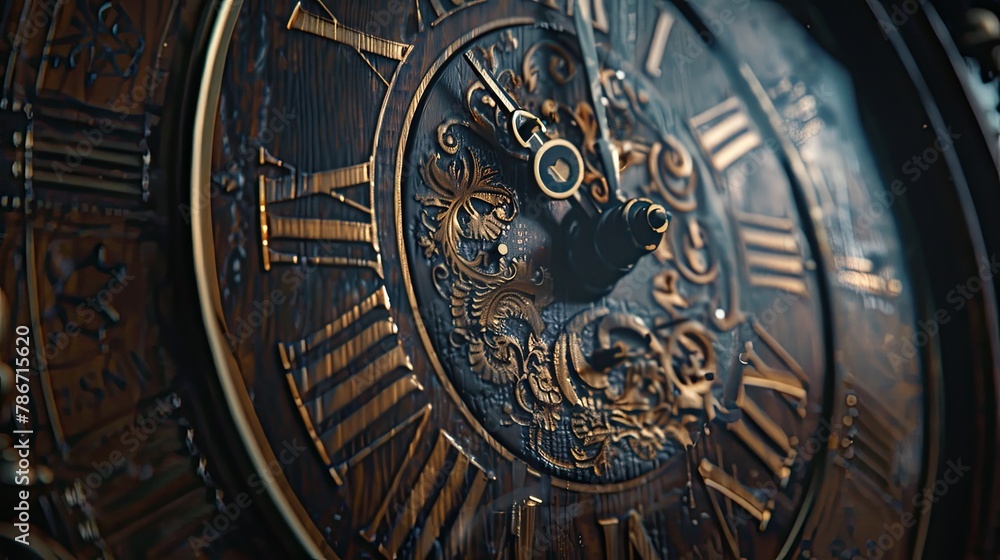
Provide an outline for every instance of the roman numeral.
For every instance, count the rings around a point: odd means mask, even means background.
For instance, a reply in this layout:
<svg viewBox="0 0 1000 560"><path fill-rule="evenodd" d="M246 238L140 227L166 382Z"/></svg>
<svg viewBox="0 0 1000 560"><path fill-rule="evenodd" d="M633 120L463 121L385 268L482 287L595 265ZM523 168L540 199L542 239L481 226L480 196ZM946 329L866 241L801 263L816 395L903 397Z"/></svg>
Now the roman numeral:
<svg viewBox="0 0 1000 560"><path fill-rule="evenodd" d="M436 18L431 22L430 26L434 28L448 17L463 9L479 4L483 3L487 0L449 0L454 7L450 9L445 8L441 0L430 0L431 6L436 16ZM423 26L422 19L420 15L420 9L417 10L418 20L418 27L422 30Z"/></svg>
<svg viewBox="0 0 1000 560"><path fill-rule="evenodd" d="M537 507L542 503L540 499L530 495L527 499L522 501L515 506L513 521L514 533L517 537L514 556L516 560L529 560L534 557L534 540L536 528Z"/></svg>
<svg viewBox="0 0 1000 560"><path fill-rule="evenodd" d="M660 557L653 542L644 525L643 516L635 510L630 510L627 517L628 541L626 545L626 552L623 556L620 541L620 524L618 518L599 519L598 523L602 528L605 544L605 558L626 558L630 560L637 558L643 560L659 560Z"/></svg>
<svg viewBox="0 0 1000 560"><path fill-rule="evenodd" d="M99 205L128 203L132 200L146 202L149 197L149 181L150 153L146 143L145 119L141 116L121 117L112 113L105 114L95 110L81 113L78 120L68 118L45 106L29 106L23 114L16 113L3 115L3 127L12 129L11 144L14 152L10 172L14 178L24 182L26 205L32 205L36 190L55 189L113 197ZM90 204L73 202L77 209L89 210Z"/></svg>
<svg viewBox="0 0 1000 560"><path fill-rule="evenodd" d="M735 435L770 469L784 487L790 475L790 467L796 455L795 446L797 442L796 438L787 434L777 422L764 412L749 394L749 389L766 389L781 396L794 407L800 417L805 417L807 402L806 377L800 366L791 357L758 323L754 322L753 327L758 336L780 359L788 369L780 369L767 365L754 348L752 342L745 342L745 350L740 357L745 366L741 372L736 398L731 402L726 403L727 407L734 405L743 412L735 421L727 422L727 428Z"/></svg>
<svg viewBox="0 0 1000 560"><path fill-rule="evenodd" d="M370 429L371 423L394 409L404 396L423 389L412 374L391 381L390 373L413 370L409 359L396 337L397 328L388 313L388 299L383 287L323 328L294 343L279 343L278 350L293 397L313 441L336 484L342 484L344 473L373 451L410 426L417 425L419 434L429 414L430 405L394 426L382 436L375 439L367 447L353 455L334 461L349 442ZM369 399L362 398L374 392Z"/></svg>
<svg viewBox="0 0 1000 560"><path fill-rule="evenodd" d="M848 411L843 420L847 436L851 441L851 445L842 451L842 455L853 468L861 473L878 488L897 501L902 498L902 490L895 475L898 465L897 442L904 440L906 435L903 431L900 421L875 398L857 389L851 388L848 381L848 389L845 396L845 402Z"/></svg>
<svg viewBox="0 0 1000 560"><path fill-rule="evenodd" d="M752 285L777 289L803 296L808 295L805 279L805 266L794 223L788 219L759 215L741 213L736 216L739 223L739 235L744 251L745 261L749 271L749 280Z"/></svg>
<svg viewBox="0 0 1000 560"><path fill-rule="evenodd" d="M663 74L661 68L665 50L675 19L673 15L665 9L661 8L655 27L651 41L646 61L645 69L647 74L654 77L659 77Z"/></svg>
<svg viewBox="0 0 1000 560"><path fill-rule="evenodd" d="M694 134L716 170L723 171L762 143L760 135L753 129L749 118L744 111L738 98L730 97L729 99L694 117L690 121Z"/></svg>
<svg viewBox="0 0 1000 560"><path fill-rule="evenodd" d="M360 52L366 52L399 61L403 60L411 49L411 45L380 38L342 25L330 13L330 20L305 11L298 2L287 24L287 28L302 31L346 45Z"/></svg>
<svg viewBox="0 0 1000 560"><path fill-rule="evenodd" d="M574 7L576 3L581 1L586 2L590 2L590 11L592 24L595 29L607 33L609 30L609 25L606 8L605 9L604 0L568 0L568 15L572 16Z"/></svg>
<svg viewBox="0 0 1000 560"><path fill-rule="evenodd" d="M628 518L629 543L630 545L628 558L633 558L636 556L642 560L659 560L659 556L656 551L653 543L644 525L642 516L634 510L629 512Z"/></svg>
<svg viewBox="0 0 1000 560"><path fill-rule="evenodd" d="M708 459L703 458L699 464L698 471L707 487L719 493L730 502L739 506L748 513L760 523L760 530L765 530L770 519L773 506L772 502L765 503L752 494L752 492L736 479L714 464ZM717 503L713 500L713 504L720 526L724 530L731 549L739 550L735 535L732 532L727 516L723 514Z"/></svg>
<svg viewBox="0 0 1000 560"><path fill-rule="evenodd" d="M379 546L380 552L387 558L395 558L408 541L412 541L409 557L426 558L443 531L446 520L455 517L446 539L453 548L464 542L471 522L488 484L493 477L458 445L450 435L441 430L429 457L404 501L397 508L387 536ZM371 542L376 542L378 529L386 517L403 469L401 469L393 488L383 501L372 523L360 534ZM424 519L423 527L413 536L414 530L419 519Z"/></svg>
<svg viewBox="0 0 1000 560"><path fill-rule="evenodd" d="M605 543L605 558L616 558L620 549L620 544L619 531L620 533L619 519L615 517L599 519L598 522L602 529Z"/></svg>
<svg viewBox="0 0 1000 560"><path fill-rule="evenodd" d="M259 177L259 204L263 268L268 271L273 264L290 264L307 263L329 266L368 268L383 276L373 210L371 206L373 161L337 169L314 173L299 172L292 166L276 158L265 149L260 148L260 164L277 167L286 173L275 179L262 173ZM345 219L297 217L273 214L274 206L306 199L313 197L325 197L365 220L359 221ZM310 255L301 252L289 252L287 248L276 249L275 243L296 243L311 242L315 247ZM351 190L368 192L367 200L349 197L344 193Z"/></svg>
<svg viewBox="0 0 1000 560"><path fill-rule="evenodd" d="M791 474L790 467L796 455L797 438L787 434L781 426L758 405L748 391L767 389L794 407L799 417L805 417L807 402L807 378L799 365L778 342L755 321L752 326L759 339L768 347L787 369L769 366L756 351L752 342L745 342L745 350L739 357L744 366L740 374L736 397L726 402L728 408L739 408L741 413L733 420L726 420L727 428L763 463L770 469L783 488ZM732 511L734 503L759 522L760 531L766 530L774 505L774 500L763 501L757 497L737 478L735 469L730 474L707 458L703 458L698 465L698 472L709 490L712 506L729 547L734 556L739 556L739 539L730 522L737 524ZM726 498L726 514L718 503L712 491ZM722 463L721 448L717 453L718 461Z"/></svg>
<svg viewBox="0 0 1000 560"><path fill-rule="evenodd" d="M357 52L362 59L388 88L389 82L368 58L365 53L373 54L397 61L402 61L412 49L411 45L381 38L344 26L327 10L328 19L306 12L298 2L295 7L287 23L287 29L301 31L325 38L352 48Z"/></svg>

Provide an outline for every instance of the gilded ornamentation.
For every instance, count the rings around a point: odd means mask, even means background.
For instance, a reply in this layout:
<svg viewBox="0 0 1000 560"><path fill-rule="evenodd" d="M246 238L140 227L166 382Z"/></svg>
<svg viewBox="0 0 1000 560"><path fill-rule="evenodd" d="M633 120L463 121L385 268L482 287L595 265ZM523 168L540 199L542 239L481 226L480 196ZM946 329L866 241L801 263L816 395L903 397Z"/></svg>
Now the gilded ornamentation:
<svg viewBox="0 0 1000 560"><path fill-rule="evenodd" d="M453 353L453 367L466 368L479 379L502 414L501 425L527 429L523 442L530 451L555 468L613 477L628 463L657 461L687 446L718 403L712 391L720 385L712 333L704 326L712 316L706 312L721 269L707 232L695 217L699 174L682 140L659 131L644 109L648 96L609 71L601 76L609 101L609 114L631 137L617 141L623 169L633 166L647 173L647 192L662 199L680 217L679 228L669 231L656 256L664 268L644 284L651 298L668 313L651 323L611 300L585 307L558 301L548 265L552 257L536 255L516 223L537 218L534 214L522 216L516 185L509 184L495 158L529 159L526 150L510 141L505 114L482 84L473 80L463 92L464 111L445 116L435 128L431 155L420 160L418 200L420 221L415 241L433 273L434 288L447 304L449 328L444 342ZM592 146L598 134L593 107L583 101L570 106L539 84L572 87L579 74L572 57L558 44L546 40L527 47L518 73L499 64L501 51L507 55L517 49L509 43L479 49L498 82L518 104L531 108L546 120L550 137L565 137L584 148L584 185L598 202L611 197Z"/></svg>
<svg viewBox="0 0 1000 560"><path fill-rule="evenodd" d="M449 295L453 330L450 339L453 347L467 351L469 368L488 383L510 389L509 421L529 428L533 435L527 440L542 457L561 468L590 469L597 475L605 475L616 455L627 451L646 461L652 460L669 445L691 445L689 430L680 423L679 404L687 407L710 387L715 365L710 340L703 330L678 329L664 339L636 316L603 308L587 309L568 320L553 344L546 343L544 311L553 301L553 284L547 271L523 257L490 261L487 248L496 247L517 211L516 198L498 180L496 170L484 165L474 151L465 149L446 167L438 156L424 164L422 178L433 194L417 196L423 206L422 221L427 233L418 241L428 259L443 261L435 270L440 293ZM544 434L556 432L565 415L576 441L571 450L571 463L549 448L552 440Z"/></svg>

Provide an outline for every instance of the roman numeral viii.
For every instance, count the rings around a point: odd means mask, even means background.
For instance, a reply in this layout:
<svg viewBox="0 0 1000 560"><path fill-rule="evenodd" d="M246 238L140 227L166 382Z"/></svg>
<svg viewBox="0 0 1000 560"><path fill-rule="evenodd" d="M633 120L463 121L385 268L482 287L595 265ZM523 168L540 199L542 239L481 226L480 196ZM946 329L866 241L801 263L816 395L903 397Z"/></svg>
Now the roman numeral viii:
<svg viewBox="0 0 1000 560"><path fill-rule="evenodd" d="M406 395L424 389L410 373L412 366L396 335L397 328L388 313L388 300L384 287L379 289L332 322L308 336L292 343L279 343L279 354L295 403L315 445L335 482L342 485L345 473L377 448L389 441L407 427L417 425L419 435L431 411L429 404L381 434L372 433L375 421L391 412L398 414L397 406ZM359 451L344 453L348 443L364 433L370 437L370 443Z"/></svg>
<svg viewBox="0 0 1000 560"><path fill-rule="evenodd" d="M403 501L397 504L392 515L389 510L404 469L400 469L391 489L386 495L372 523L360 533L371 542L379 542L379 551L387 558L395 558L409 542L409 557L426 558L445 528L447 520L452 519L448 533L442 541L448 543L447 557L464 557L470 550L467 545L472 519L479 510L479 504L488 485L495 478L480 465L446 432L441 429L429 457L420 471L415 483L405 494ZM392 519L386 536L380 540L378 535L380 526L386 518ZM421 518L424 522L419 531L414 531Z"/></svg>

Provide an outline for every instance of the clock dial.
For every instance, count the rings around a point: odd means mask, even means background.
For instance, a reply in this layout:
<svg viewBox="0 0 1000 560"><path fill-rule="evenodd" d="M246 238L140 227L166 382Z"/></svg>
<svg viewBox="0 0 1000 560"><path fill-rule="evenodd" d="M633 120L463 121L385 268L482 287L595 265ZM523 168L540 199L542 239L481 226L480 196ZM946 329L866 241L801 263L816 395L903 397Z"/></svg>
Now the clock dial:
<svg viewBox="0 0 1000 560"><path fill-rule="evenodd" d="M773 154L762 154L761 170L736 189L719 174L762 147L760 132L729 85L718 104L686 104L680 88L663 90L624 60L604 72L602 87L617 134L610 139L620 156L620 188L612 193L594 145L597 109L590 102L576 35L525 25L495 30L455 48L485 61L487 77L505 91L495 96L460 56L439 63L411 127L400 194L408 277L430 348L464 404L504 447L539 469L573 481L596 484L632 480L683 455L698 440L706 423L721 412L740 441L785 484L794 445L816 423L823 394L822 321L813 262L789 183ZM602 286L602 294L580 293L577 287L603 279L579 264L578 244L587 243L611 251L627 251L629 240L589 226L633 200L661 205L673 215L668 227L654 236L654 254L639 259L619 280ZM582 200L553 198L533 176L533 163L545 158L512 140L505 102L544 119L546 140L584 146ZM784 323L771 325L807 365L801 367L773 336L750 320L764 310L759 304L782 292L795 296ZM717 60L705 56L700 79L727 83ZM753 343L785 361L781 370L765 362L754 349ZM559 178L558 161L544 170ZM678 21L678 32L692 33L689 25ZM683 87L707 87L691 79Z"/></svg>
<svg viewBox="0 0 1000 560"><path fill-rule="evenodd" d="M207 163L196 171L195 237L206 241L199 285L229 408L249 419L246 437L274 467L267 494L311 554L332 557L707 557L772 558L796 550L824 555L840 542L863 543L880 535L839 534L823 524L853 514L886 520L917 512L926 403L919 357L896 362L891 345L914 331L913 297L895 216L858 211L885 187L862 140L856 107L822 92L838 67L778 6L736 2L553 2L481 0L466 3L236 2L219 19L217 74L203 99ZM776 30L736 47L724 39L727 28ZM900 545L884 554L904 558L911 550Z"/></svg>

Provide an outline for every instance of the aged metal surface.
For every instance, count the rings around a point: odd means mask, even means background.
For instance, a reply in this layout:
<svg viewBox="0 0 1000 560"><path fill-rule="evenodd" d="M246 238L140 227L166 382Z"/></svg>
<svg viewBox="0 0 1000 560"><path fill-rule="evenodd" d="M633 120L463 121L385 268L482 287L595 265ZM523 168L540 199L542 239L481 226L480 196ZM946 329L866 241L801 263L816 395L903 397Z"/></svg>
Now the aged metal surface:
<svg viewBox="0 0 1000 560"><path fill-rule="evenodd" d="M990 482L989 424L956 428L957 408L986 417L994 334L988 278L955 309L949 283L974 275L983 251L974 219L960 211L965 185L940 118L894 58L907 47L883 32L876 3L850 21L877 51L887 76L859 75L855 50L815 21L845 30L844 16L771 1L518 0L170 1L13 0L2 11L0 53L0 325L4 426L33 428L32 546L67 557L588 558L939 558L949 546L928 526L969 503L969 485ZM18 424L8 381L20 325L31 326L31 422ZM14 440L0 435L0 484L15 488ZM936 144L941 162L899 182L912 155ZM940 207L942 235L925 226ZM8 544L16 528L5 523L0 533Z"/></svg>
<svg viewBox="0 0 1000 560"><path fill-rule="evenodd" d="M13 406L4 406L5 427L31 430L30 537L31 549L70 558L183 558L238 552L249 540L234 523L205 532L230 498L212 478L197 430L188 420L189 405L177 377L186 360L175 344L174 319L179 309L169 278L167 223L170 210L161 135L169 88L175 86L175 53L184 53L202 7L196 2L96 2L85 0L19 1L7 2L2 13L3 44L0 48L0 163L5 173L0 185L0 254L3 258L0 357L13 365L15 325L30 328L29 422L15 422ZM5 430L2 468L5 502L19 486L15 473L17 456L10 430ZM26 552L11 549L15 532L6 524L4 550L19 558ZM5 403L16 397L4 379Z"/></svg>
<svg viewBox="0 0 1000 560"><path fill-rule="evenodd" d="M699 4L592 3L604 104L594 106L570 6L561 3L486 1L449 5L244 3L229 50L213 129L210 224L215 256L201 282L218 288L221 328L236 366L228 374L245 388L262 429L261 445L277 453L289 437L311 442L312 453L288 478L291 492L337 555L532 557L772 557L787 553L859 554L901 515L925 516L914 502L925 476L928 366L918 354L902 357L894 349L916 329L915 291L894 216L865 212L886 187L863 143L857 114L835 64L779 8L720 2ZM570 228L605 208L636 197L647 197L671 211L670 225L656 249L597 301L575 297L564 240ZM566 140L584 155L581 189L563 201L542 190L527 134ZM705 48L697 34L724 9L741 49ZM600 152L600 112L606 112L619 167L611 178ZM544 136L510 129L520 110L544 121ZM885 549L885 557L912 557L909 543ZM550 170L557 182L569 164Z"/></svg>

